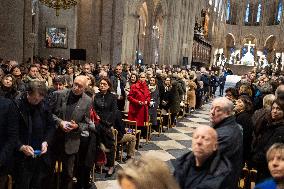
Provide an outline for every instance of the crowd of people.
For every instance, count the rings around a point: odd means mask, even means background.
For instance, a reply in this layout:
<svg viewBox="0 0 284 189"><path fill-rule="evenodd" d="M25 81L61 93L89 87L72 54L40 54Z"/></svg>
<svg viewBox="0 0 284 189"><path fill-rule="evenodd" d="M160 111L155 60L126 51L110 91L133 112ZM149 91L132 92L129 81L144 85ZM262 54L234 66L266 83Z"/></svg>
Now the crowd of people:
<svg viewBox="0 0 284 189"><path fill-rule="evenodd" d="M106 177L110 177L116 172L115 163L116 154L114 128L117 132L117 143L127 143L127 156L123 159L128 161L125 169L118 171L118 180L123 189L132 188L156 188L209 188L232 189L237 188L243 167L253 168L257 170L257 184L272 177L268 183L280 188L283 187L284 173L284 155L283 151L284 135L284 76L280 73L271 73L267 70L253 70L242 77L235 87L226 89L224 98L223 96L227 72L206 70L204 67L199 70L179 67L151 65L145 66L118 63L115 67L91 63L78 64L72 61L52 57L48 59L35 58L32 63L19 64L15 61L1 61L0 81L0 189L5 189L9 173L13 177L15 189L54 188L57 183L54 173L57 162L62 162L62 172L59 189L91 188L90 177L91 170L97 162L105 159ZM218 96L221 96L213 100L210 115L211 126L198 127L193 133L192 142L192 151L172 162L175 168L173 177L166 165L154 159L143 157L139 160L135 160L136 136L132 135L125 126L123 120L136 121L137 127L141 132L141 138L148 138L147 124L151 124L153 130L158 130L160 126L168 124L175 128L179 114L188 114ZM167 123L157 120L158 114L171 116ZM261 188L265 183L256 186ZM77 179L74 187L74 178Z"/></svg>

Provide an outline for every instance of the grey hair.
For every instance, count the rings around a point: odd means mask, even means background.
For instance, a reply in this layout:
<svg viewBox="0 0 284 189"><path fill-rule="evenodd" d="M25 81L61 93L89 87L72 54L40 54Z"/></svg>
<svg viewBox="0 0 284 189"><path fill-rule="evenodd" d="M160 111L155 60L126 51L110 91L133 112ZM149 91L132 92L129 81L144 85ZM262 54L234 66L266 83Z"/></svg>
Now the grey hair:
<svg viewBox="0 0 284 189"><path fill-rule="evenodd" d="M228 99L225 97L221 97L216 99L212 102L214 103L218 103L220 108L221 108L224 113L225 111L228 115L232 115L233 113L234 106L233 102Z"/></svg>

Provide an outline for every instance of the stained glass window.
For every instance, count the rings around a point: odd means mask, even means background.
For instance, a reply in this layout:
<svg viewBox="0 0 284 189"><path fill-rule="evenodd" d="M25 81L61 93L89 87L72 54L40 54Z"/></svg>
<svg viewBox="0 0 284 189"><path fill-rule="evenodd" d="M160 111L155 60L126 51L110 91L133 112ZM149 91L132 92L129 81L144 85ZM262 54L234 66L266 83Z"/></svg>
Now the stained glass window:
<svg viewBox="0 0 284 189"><path fill-rule="evenodd" d="M282 12L282 1L279 1L277 14L277 18L276 19L277 23L280 23Z"/></svg>
<svg viewBox="0 0 284 189"><path fill-rule="evenodd" d="M249 21L250 7L250 5L248 1L246 8L245 17L245 23L248 23Z"/></svg>
<svg viewBox="0 0 284 189"><path fill-rule="evenodd" d="M230 15L231 7L230 0L228 0L227 3L227 11L226 20L229 21L230 19Z"/></svg>
<svg viewBox="0 0 284 189"><path fill-rule="evenodd" d="M258 24L260 21L261 16L262 12L262 7L261 2L259 2L257 10L257 14L256 21Z"/></svg>

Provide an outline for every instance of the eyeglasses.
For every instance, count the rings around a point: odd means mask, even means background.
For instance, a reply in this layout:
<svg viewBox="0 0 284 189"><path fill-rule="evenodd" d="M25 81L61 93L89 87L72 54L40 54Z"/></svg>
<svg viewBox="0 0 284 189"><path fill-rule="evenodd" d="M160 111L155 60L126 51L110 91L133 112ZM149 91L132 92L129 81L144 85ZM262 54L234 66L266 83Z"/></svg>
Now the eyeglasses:
<svg viewBox="0 0 284 189"><path fill-rule="evenodd" d="M100 85L107 86L108 86L108 83L102 83L101 81Z"/></svg>
<svg viewBox="0 0 284 189"><path fill-rule="evenodd" d="M49 69L45 67L41 67L42 68L40 69L47 70Z"/></svg>

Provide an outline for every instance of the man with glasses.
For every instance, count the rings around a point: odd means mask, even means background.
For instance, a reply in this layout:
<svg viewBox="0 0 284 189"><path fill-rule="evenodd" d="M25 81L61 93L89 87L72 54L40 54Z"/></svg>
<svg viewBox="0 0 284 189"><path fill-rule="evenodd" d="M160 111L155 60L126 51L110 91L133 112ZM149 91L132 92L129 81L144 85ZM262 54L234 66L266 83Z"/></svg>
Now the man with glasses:
<svg viewBox="0 0 284 189"><path fill-rule="evenodd" d="M80 144L80 139L82 135L88 137L89 135L88 131L89 123L89 113L91 106L91 98L85 94L85 89L87 88L88 82L86 76L80 75L75 78L72 89L61 90L54 93L50 105L52 110L53 116L57 124L57 127L54 145L51 147L54 155L58 157L53 157L53 163L55 166L55 160L60 159L62 160L63 167L62 180L63 178L61 189L72 189L73 181L73 172L75 161L76 154L78 153Z"/></svg>
<svg viewBox="0 0 284 189"><path fill-rule="evenodd" d="M51 87L52 85L52 78L50 77L49 68L47 64L42 64L40 68L40 72L41 76L40 80L44 81L47 87Z"/></svg>

